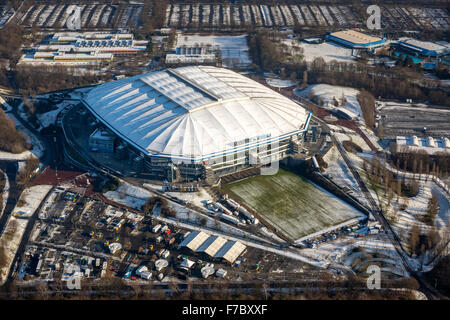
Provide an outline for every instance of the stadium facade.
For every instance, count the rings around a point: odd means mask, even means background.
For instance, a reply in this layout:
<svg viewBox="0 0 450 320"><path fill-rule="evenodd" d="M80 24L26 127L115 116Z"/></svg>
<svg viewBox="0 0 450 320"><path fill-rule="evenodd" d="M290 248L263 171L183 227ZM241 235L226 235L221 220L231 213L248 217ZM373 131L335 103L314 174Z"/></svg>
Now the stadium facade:
<svg viewBox="0 0 450 320"><path fill-rule="evenodd" d="M261 84L231 70L209 66L190 66L159 71L98 85L88 93L83 102L93 115L109 130L117 136L116 146L126 144L132 154L127 157L140 163L139 171L153 175L158 178L172 181L180 176L195 179L211 176L215 177L247 166L262 165L284 158L301 144L302 135L307 129L312 116L302 106Z"/></svg>

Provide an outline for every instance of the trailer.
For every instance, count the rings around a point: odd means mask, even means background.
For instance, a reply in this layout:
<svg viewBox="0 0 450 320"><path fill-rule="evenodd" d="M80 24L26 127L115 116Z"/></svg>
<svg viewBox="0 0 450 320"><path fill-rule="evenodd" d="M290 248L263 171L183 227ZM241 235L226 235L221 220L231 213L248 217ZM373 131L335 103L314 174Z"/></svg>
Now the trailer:
<svg viewBox="0 0 450 320"><path fill-rule="evenodd" d="M228 205L232 207L233 209L238 210L240 206L238 203L231 199L227 199L226 201Z"/></svg>
<svg viewBox="0 0 450 320"><path fill-rule="evenodd" d="M221 204L217 202L216 201L215 205L219 210L220 211L226 214L231 216L233 215L231 211L226 208Z"/></svg>
<svg viewBox="0 0 450 320"><path fill-rule="evenodd" d="M239 212L243 215L249 220L253 223L254 219L255 219L253 215L248 212L244 207L240 207L239 210Z"/></svg>
<svg viewBox="0 0 450 320"><path fill-rule="evenodd" d="M234 224L237 225L240 223L239 219L230 215L222 214L220 214L220 218L224 220Z"/></svg>

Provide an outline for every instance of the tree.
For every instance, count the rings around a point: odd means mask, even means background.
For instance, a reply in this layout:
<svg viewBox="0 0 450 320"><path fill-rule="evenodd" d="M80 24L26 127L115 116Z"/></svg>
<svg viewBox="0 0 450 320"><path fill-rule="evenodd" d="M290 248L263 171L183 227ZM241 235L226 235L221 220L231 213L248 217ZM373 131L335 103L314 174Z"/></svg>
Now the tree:
<svg viewBox="0 0 450 320"><path fill-rule="evenodd" d="M18 131L15 127L14 121L7 117L6 113L0 108L0 150L15 153L20 153L30 148L32 146L28 143L24 132Z"/></svg>
<svg viewBox="0 0 450 320"><path fill-rule="evenodd" d="M6 267L7 267L7 256L4 244L2 239L2 241L0 241L0 270L1 270ZM4 280L2 278L2 272L0 272L0 280Z"/></svg>
<svg viewBox="0 0 450 320"><path fill-rule="evenodd" d="M436 194L434 193L433 193L428 202L427 213L426 212L425 222L430 225L434 225L434 220L438 212L439 208L439 202Z"/></svg>
<svg viewBox="0 0 450 320"><path fill-rule="evenodd" d="M409 241L409 244L411 255L417 254L417 248L419 244L420 236L420 230L418 226L419 225L414 225L411 230Z"/></svg>

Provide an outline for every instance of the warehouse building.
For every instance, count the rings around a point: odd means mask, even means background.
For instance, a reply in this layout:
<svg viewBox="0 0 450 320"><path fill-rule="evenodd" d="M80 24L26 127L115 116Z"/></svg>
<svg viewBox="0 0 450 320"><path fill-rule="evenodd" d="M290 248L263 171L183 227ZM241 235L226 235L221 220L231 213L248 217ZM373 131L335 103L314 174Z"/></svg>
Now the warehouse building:
<svg viewBox="0 0 450 320"><path fill-rule="evenodd" d="M353 30L345 30L332 33L326 36L328 40L339 44L349 48L356 49L365 49L369 50L374 51L378 48L384 46L386 43L386 39L372 36Z"/></svg>
<svg viewBox="0 0 450 320"><path fill-rule="evenodd" d="M56 33L44 44L38 45L36 51L24 54L20 59L20 63L74 65L99 63L113 60L114 56L135 54L146 50L148 42L147 40L135 40L132 34L96 32L65 32L63 33Z"/></svg>
<svg viewBox="0 0 450 320"><path fill-rule="evenodd" d="M397 42L397 46L402 49L402 50L420 57L435 57L435 58L444 56L450 53L449 46L448 44L441 44L429 41L421 41L416 39L410 38L404 37L406 38L400 38Z"/></svg>
<svg viewBox="0 0 450 320"><path fill-rule="evenodd" d="M191 231L179 246L179 248L187 248L193 251L195 251L202 245L200 244L204 243L209 237L210 236L202 231L193 231L192 233Z"/></svg>
<svg viewBox="0 0 450 320"><path fill-rule="evenodd" d="M427 154L446 153L450 153L450 139L446 137L434 138L430 136L422 138L415 136L397 136L395 142L396 144L397 152L422 151L429 153Z"/></svg>
<svg viewBox="0 0 450 320"><path fill-rule="evenodd" d="M227 69L205 66L192 66L163 70L119 80L100 85L91 90L83 101L88 110L107 128L130 147L130 158L142 157L142 172L162 180L175 181L180 178L203 179L217 176L251 166L269 164L287 157L301 141L301 137L307 130L311 116L301 105L262 85L242 75Z"/></svg>
<svg viewBox="0 0 450 320"><path fill-rule="evenodd" d="M187 248L196 253L201 254L205 254L210 258L227 261L232 264L239 256L243 254L246 249L245 245L237 241L229 241L219 236L211 236L201 231L191 231L184 240L180 243L179 248Z"/></svg>

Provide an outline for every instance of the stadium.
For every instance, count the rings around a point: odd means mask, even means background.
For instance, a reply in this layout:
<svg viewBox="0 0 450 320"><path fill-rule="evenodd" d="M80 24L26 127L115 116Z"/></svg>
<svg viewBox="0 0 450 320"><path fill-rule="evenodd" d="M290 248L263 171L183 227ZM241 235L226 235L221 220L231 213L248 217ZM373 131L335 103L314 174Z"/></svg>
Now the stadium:
<svg viewBox="0 0 450 320"><path fill-rule="evenodd" d="M179 178L204 179L210 176L215 177L253 165L262 165L285 158L290 153L298 149L303 134L307 129L312 116L301 105L262 85L242 75L227 69L208 66L190 66L153 72L99 85L87 93L83 103L105 128L103 134L97 130L92 136L92 151L101 148L101 144L113 142L114 147L108 152L117 152L126 148L126 158L141 171L162 180L175 181Z"/></svg>

